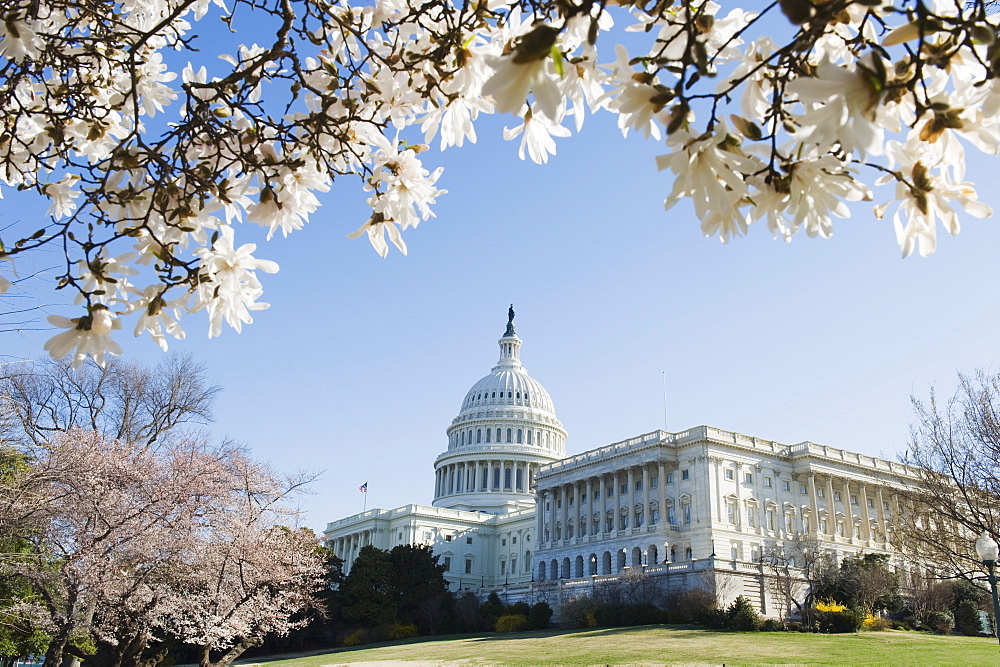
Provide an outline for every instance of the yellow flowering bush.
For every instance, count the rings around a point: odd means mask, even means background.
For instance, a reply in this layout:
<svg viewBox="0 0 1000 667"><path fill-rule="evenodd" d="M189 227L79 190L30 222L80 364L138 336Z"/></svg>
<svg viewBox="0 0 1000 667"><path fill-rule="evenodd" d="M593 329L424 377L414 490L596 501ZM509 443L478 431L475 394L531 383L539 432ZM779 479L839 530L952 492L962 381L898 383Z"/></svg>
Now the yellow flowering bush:
<svg viewBox="0 0 1000 667"><path fill-rule="evenodd" d="M844 611L848 608L846 606L831 599L820 599L815 602L814 606L817 611L828 612L837 612Z"/></svg>

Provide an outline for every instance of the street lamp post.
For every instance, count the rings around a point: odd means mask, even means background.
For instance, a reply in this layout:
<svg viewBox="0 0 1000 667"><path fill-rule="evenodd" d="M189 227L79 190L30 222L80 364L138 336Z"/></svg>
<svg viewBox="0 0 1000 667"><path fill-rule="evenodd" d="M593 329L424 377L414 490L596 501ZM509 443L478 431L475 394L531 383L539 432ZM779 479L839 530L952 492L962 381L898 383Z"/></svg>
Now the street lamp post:
<svg viewBox="0 0 1000 667"><path fill-rule="evenodd" d="M981 562L987 569L987 578L990 583L994 610L994 632L1000 642L1000 606L1000 598L998 598L997 581L995 570L1000 553L1000 547L990 536L987 532L983 531L976 543L976 552Z"/></svg>

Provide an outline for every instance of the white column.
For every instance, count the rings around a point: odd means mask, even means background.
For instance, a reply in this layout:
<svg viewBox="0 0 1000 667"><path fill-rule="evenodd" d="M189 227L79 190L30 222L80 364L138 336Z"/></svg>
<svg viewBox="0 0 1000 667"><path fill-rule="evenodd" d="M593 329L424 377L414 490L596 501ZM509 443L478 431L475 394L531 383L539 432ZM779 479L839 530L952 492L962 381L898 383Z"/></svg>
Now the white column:
<svg viewBox="0 0 1000 667"><path fill-rule="evenodd" d="M559 484L559 495L561 507L560 517L561 529L561 534L560 539L565 540L567 535L568 515L568 500L566 486L565 484Z"/></svg>
<svg viewBox="0 0 1000 667"><path fill-rule="evenodd" d="M658 509L660 516L660 525L666 525L667 517L667 509L665 503L666 469L663 463L657 463L658 481L658 493L657 495ZM665 560L669 558L669 554L665 554Z"/></svg>
<svg viewBox="0 0 1000 667"><path fill-rule="evenodd" d="M594 535L599 533L599 527L595 528L593 525L593 521L595 502L593 495L593 477L588 477L586 481L587 504L587 522L589 527L589 534Z"/></svg>
<svg viewBox="0 0 1000 667"><path fill-rule="evenodd" d="M881 485L875 489L876 491L877 515L879 523L879 529L881 533L883 542L885 542L888 530L887 529L887 523L885 515L883 495Z"/></svg>
<svg viewBox="0 0 1000 667"><path fill-rule="evenodd" d="M642 465L643 503L643 508L642 513L644 526L650 526L649 503L649 489L650 477L647 463Z"/></svg>
<svg viewBox="0 0 1000 667"><path fill-rule="evenodd" d="M870 515L868 509L868 500L866 486L865 482L859 482L859 500L862 510L862 519L863 523L862 528L862 538L867 541L871 541L870 520Z"/></svg>
<svg viewBox="0 0 1000 667"><path fill-rule="evenodd" d="M845 521L847 525L845 527L845 532L849 538L853 541L854 537L854 514L850 500L850 495L849 480L845 477L842 481L843 490L842 501L844 503L845 511Z"/></svg>
<svg viewBox="0 0 1000 667"><path fill-rule="evenodd" d="M836 534L837 519L836 516L837 510L835 502L835 497L834 493L833 480L832 476L827 475L827 500L829 516L828 519L828 533L833 538Z"/></svg>
<svg viewBox="0 0 1000 667"><path fill-rule="evenodd" d="M808 474L809 496L812 513L811 535L819 535L819 508L815 480L815 474L811 470Z"/></svg>

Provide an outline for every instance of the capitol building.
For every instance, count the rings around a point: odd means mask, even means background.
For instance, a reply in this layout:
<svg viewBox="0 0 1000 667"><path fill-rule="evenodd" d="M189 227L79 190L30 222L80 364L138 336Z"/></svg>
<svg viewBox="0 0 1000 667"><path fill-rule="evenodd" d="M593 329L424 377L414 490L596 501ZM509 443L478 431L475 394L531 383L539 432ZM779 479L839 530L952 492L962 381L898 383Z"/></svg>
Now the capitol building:
<svg viewBox="0 0 1000 667"><path fill-rule="evenodd" d="M666 591L713 585L724 603L742 594L766 615L778 614L761 557L767 547L799 535L814 536L839 558L860 552L888 554L894 567L906 567L893 545L893 521L907 507L895 490L917 479L915 471L902 464L810 442L786 444L702 425L677 433L658 430L567 457L565 431L547 391L520 363L521 339L516 335L511 309L495 366L469 390L447 432L447 449L434 460L433 503L370 510L328 523L323 539L349 570L361 547L370 545L387 550L403 544L428 544L444 566L451 591L502 592L508 601L544 597L553 603L592 589L597 583L637 573L660 579Z"/></svg>

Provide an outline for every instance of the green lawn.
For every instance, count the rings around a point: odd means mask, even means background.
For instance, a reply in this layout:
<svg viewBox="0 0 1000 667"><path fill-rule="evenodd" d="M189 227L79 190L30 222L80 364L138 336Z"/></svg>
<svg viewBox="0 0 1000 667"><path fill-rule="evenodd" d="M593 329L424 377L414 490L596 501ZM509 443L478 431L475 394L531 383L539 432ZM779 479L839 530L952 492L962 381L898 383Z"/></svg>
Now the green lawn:
<svg viewBox="0 0 1000 667"><path fill-rule="evenodd" d="M1000 665L1000 647L995 639L936 635L893 631L840 635L822 635L791 633L747 633L715 631L684 627L646 626L642 627L560 631L541 631L499 635L467 636L431 641L396 642L352 649L342 649L318 655L270 660L257 659L256 664L315 667L353 663L370 663L394 661L505 665L666 663L675 664L789 664Z"/></svg>

